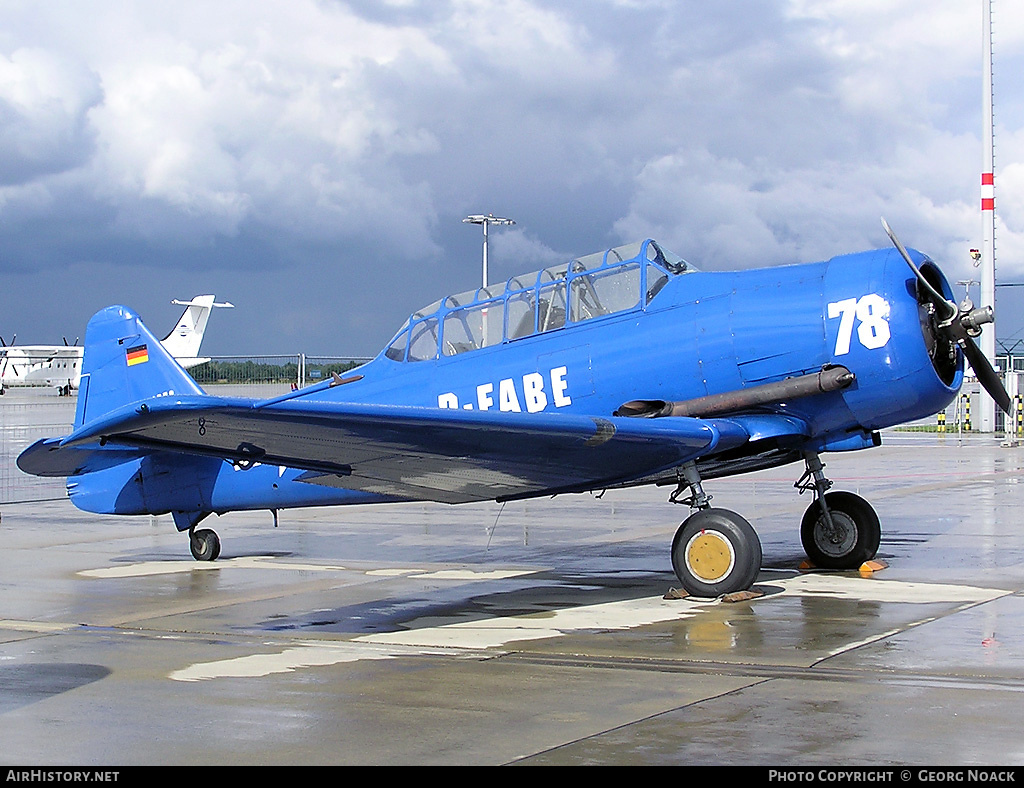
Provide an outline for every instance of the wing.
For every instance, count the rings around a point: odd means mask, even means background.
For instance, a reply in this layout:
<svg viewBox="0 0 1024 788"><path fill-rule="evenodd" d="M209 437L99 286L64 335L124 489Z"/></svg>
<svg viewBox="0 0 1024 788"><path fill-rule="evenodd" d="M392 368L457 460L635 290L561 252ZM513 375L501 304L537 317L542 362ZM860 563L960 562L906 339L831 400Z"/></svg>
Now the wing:
<svg viewBox="0 0 1024 788"><path fill-rule="evenodd" d="M703 455L743 445L750 437L742 425L735 421L691 418L638 419L619 417L604 418L568 413L503 413L308 401L299 398L266 402L191 396L156 398L113 412L60 440L41 441L23 452L17 463L23 470L40 475L74 475L150 452L166 452L217 457L243 465L259 462L304 470L302 481L414 499L455 502L514 498L609 487L670 469Z"/></svg>

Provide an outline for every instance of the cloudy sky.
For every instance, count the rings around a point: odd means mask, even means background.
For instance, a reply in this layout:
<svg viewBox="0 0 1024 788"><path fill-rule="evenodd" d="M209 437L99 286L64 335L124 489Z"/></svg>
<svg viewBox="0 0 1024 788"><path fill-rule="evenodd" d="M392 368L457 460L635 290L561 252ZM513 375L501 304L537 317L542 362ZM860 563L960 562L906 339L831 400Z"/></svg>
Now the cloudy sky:
<svg viewBox="0 0 1024 788"><path fill-rule="evenodd" d="M712 3L687 0L399 0L179 1L172 4L110 0L0 0L0 336L20 342L57 342L81 335L91 313L113 302L135 307L157 335L167 332L178 313L169 300L211 292L237 306L212 316L205 353L374 354L415 308L479 283L482 235L462 217L485 212L515 218L516 227L491 231L491 281L648 236L707 270L803 262L887 244L878 218L884 214L906 244L929 252L953 280L979 277L967 250L981 245L980 180L982 165L982 0L722 0ZM995 0L997 281L1024 281L1024 27L1024 6ZM1020 289L1002 288L997 302L1000 339L1024 339Z"/></svg>

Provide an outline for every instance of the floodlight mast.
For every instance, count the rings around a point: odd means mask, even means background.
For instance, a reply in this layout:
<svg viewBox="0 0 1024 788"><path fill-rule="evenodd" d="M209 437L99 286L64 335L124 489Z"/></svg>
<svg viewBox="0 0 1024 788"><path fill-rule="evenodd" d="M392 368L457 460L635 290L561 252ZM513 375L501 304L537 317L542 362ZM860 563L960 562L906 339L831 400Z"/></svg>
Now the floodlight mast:
<svg viewBox="0 0 1024 788"><path fill-rule="evenodd" d="M995 228L993 77L992 28L992 0L982 0L983 12L983 162L981 201L983 239L981 253L981 304L995 306ZM992 433L995 429L995 406L991 398L982 397L980 405L981 432ZM984 327L980 341L981 349L986 358L995 365L996 328L994 323Z"/></svg>
<svg viewBox="0 0 1024 788"><path fill-rule="evenodd" d="M472 215L464 219L462 222L482 225L483 231L483 254L482 277L482 287L486 288L488 285L488 225L506 226L515 224L514 220L503 217L496 217L492 214L486 215Z"/></svg>

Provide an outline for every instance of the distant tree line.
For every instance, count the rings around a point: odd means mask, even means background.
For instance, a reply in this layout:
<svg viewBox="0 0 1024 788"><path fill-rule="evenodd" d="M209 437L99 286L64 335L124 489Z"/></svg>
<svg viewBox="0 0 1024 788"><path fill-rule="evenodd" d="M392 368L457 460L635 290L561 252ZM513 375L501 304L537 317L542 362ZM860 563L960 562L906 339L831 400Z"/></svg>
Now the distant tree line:
<svg viewBox="0 0 1024 788"><path fill-rule="evenodd" d="M189 369L189 374L200 384L217 384L294 383L298 382L299 365L297 359L280 363L252 360L213 360ZM307 361L305 367L305 384L328 378L335 372L341 374L359 365L359 361L347 360L319 363Z"/></svg>

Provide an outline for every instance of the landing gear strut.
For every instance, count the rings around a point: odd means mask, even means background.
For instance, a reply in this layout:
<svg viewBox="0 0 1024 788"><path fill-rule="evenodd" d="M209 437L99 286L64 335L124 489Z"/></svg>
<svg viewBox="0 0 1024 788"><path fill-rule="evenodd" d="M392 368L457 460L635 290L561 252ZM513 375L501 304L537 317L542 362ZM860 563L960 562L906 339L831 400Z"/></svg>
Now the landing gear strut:
<svg viewBox="0 0 1024 788"><path fill-rule="evenodd" d="M801 523L801 541L810 561L817 567L827 569L855 569L874 557L879 547L881 534L879 518L868 502L854 493L842 491L827 492L833 483L824 476L824 467L816 453L809 452L805 454L806 471L795 486L801 491L812 490L816 499L806 510Z"/></svg>
<svg viewBox="0 0 1024 788"><path fill-rule="evenodd" d="M673 541L671 554L673 567L685 590L694 596L713 597L750 589L760 569L762 554L760 542L752 526L741 515L729 510L711 507L711 497L704 492L695 463L691 462L683 466L678 488L670 497L670 501L687 504L696 509L680 526ZM691 496L681 501L675 500L688 487Z"/></svg>
<svg viewBox="0 0 1024 788"><path fill-rule="evenodd" d="M670 496L670 502L685 504L696 510L681 524L674 537L671 554L673 567L685 590L694 596L714 597L749 589L757 577L763 553L756 532L743 517L732 511L710 506L711 497L703 489L699 472L694 461L680 467L677 489ZM801 492L812 491L816 500L807 508L801 522L801 541L810 561L818 568L845 570L856 569L874 557L880 544L881 532L879 518L869 503L859 495L844 491L829 492L832 483L824 474L824 466L816 452L804 452L806 470L794 486Z"/></svg>

